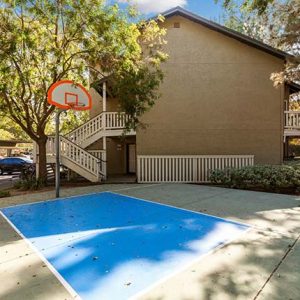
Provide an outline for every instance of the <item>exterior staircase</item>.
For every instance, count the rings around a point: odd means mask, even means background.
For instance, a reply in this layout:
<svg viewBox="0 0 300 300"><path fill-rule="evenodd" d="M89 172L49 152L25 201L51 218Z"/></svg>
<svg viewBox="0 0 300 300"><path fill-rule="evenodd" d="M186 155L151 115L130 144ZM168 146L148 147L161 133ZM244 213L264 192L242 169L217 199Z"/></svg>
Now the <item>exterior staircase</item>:
<svg viewBox="0 0 300 300"><path fill-rule="evenodd" d="M107 174L106 159L106 149L98 150L86 150L86 148L95 142L106 137L119 136L123 135L128 116L124 113L114 112L103 112L85 123L64 136L60 136L60 158L61 164L72 170L92 182L98 182L106 178ZM55 163L55 137L48 137L47 146L47 163ZM135 135L135 131L130 131L125 133L128 135Z"/></svg>

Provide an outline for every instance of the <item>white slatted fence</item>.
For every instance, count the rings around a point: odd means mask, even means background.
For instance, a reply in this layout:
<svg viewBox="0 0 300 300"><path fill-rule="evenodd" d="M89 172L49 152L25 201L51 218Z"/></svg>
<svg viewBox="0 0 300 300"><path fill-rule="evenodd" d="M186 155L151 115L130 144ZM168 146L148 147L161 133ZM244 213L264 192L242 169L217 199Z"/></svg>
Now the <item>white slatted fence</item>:
<svg viewBox="0 0 300 300"><path fill-rule="evenodd" d="M254 155L178 155L139 155L137 158L137 177L139 183L159 183L163 182L170 183L208 183L210 177L211 171L216 169L237 168L246 166L250 166L254 164Z"/></svg>

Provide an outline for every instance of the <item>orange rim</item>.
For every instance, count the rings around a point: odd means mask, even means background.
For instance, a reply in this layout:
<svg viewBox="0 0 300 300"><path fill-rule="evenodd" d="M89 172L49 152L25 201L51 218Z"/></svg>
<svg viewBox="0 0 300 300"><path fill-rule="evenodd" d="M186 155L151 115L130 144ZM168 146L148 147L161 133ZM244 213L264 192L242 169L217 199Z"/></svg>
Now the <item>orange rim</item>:
<svg viewBox="0 0 300 300"><path fill-rule="evenodd" d="M92 104L92 100L91 96L85 88L80 84L74 83L74 81L70 80L62 80L57 82L56 82L50 86L50 87L47 93L47 97L48 103L57 107L64 109L72 109L80 111L88 110L91 108ZM59 86L65 84L67 84L66 83L75 85L75 86L80 88L88 98L88 105L83 107L72 107L69 105L63 105L54 101L52 98L53 91Z"/></svg>

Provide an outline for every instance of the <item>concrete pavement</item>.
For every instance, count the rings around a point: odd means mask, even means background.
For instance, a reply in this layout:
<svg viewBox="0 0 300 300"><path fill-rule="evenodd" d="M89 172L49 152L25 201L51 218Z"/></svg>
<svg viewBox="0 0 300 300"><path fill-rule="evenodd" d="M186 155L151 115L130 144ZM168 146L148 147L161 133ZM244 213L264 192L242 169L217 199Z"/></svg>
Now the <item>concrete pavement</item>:
<svg viewBox="0 0 300 300"><path fill-rule="evenodd" d="M206 186L177 184L144 185L130 184L109 184L96 186L63 189L61 193L64 197L108 190L122 194L150 200L243 222L252 225L252 228L236 240L202 258L185 270L162 282L138 298L148 300L170 299L174 300L229 299L273 299L277 300L290 299L300 299L300 244L299 240L300 228L300 197L284 195L225 189ZM14 231L1 216L0 221L0 299L72 299L71 296L38 256ZM54 198L54 191L48 192L0 199L1 207L44 200Z"/></svg>

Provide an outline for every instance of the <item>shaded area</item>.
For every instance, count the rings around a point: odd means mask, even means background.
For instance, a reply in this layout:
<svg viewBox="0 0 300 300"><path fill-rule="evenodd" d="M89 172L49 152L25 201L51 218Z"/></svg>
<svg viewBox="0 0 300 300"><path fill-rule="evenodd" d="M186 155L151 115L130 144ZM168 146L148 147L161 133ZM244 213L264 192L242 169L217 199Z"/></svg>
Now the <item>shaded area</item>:
<svg viewBox="0 0 300 300"><path fill-rule="evenodd" d="M85 299L127 299L163 278L172 274L224 242L237 236L248 228L244 225L214 217L135 199L111 193L102 193L98 194L75 197L67 201L60 200L1 209L4 213L13 223L50 262L77 292Z"/></svg>
<svg viewBox="0 0 300 300"><path fill-rule="evenodd" d="M247 239L241 238L225 246L204 260L199 261L185 271L175 276L169 281L158 286L149 293L138 299L140 300L194 300L198 299L213 300L249 299L253 300L259 290L265 282L277 263L285 253L292 241L276 234L267 234L253 230L246 234ZM266 299L279 300L286 299L297 300L300 291L298 283L300 277L296 264L288 269L286 267L284 276L281 278L276 275L273 279L277 282L276 286L271 280L266 287L258 299Z"/></svg>
<svg viewBox="0 0 300 300"><path fill-rule="evenodd" d="M0 277L1 281L0 294L0 300L7 300L34 299L53 300L53 299L66 300L73 299L57 279L35 253L0 215Z"/></svg>

